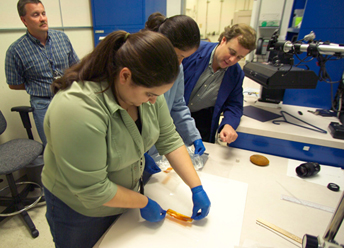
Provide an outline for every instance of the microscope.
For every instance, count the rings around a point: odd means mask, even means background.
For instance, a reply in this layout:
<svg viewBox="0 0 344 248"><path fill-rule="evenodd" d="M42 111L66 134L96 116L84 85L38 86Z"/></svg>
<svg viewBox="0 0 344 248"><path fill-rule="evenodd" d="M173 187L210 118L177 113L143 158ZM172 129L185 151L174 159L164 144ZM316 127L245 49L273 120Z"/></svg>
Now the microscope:
<svg viewBox="0 0 344 248"><path fill-rule="evenodd" d="M323 55L329 55L337 59L344 58L344 45L327 42L318 41L314 41L315 35L313 31L309 34L305 36L302 40L294 42L284 40L280 41L278 39L278 28L272 35L267 46L267 51L270 53L268 62L249 62L244 66L243 70L246 76L260 84L265 88L270 89L315 89L317 85L318 80L327 81L329 80L329 75L321 73L324 71L319 71L319 76L312 70L299 68L302 65L294 65L294 57L306 52L308 57L316 58L321 69L325 69L325 64L327 61ZM309 61L302 61L303 65Z"/></svg>
<svg viewBox="0 0 344 248"><path fill-rule="evenodd" d="M267 62L248 62L243 69L245 76L253 80L262 86L260 99L257 100L261 102L276 103L283 101L284 93L285 89L316 89L318 81L323 81L332 84L337 82L332 82L330 75L326 72L326 62L330 60L338 60L344 58L344 45L332 43L328 41L324 42L315 40L315 33L312 31L302 39L294 42L282 40L278 41L278 28L272 35L267 46L267 50L270 54ZM337 92L332 101L332 106L331 110L335 112L337 117L342 124L344 124L344 72L343 70L342 78L339 82ZM344 139L344 126L334 121L329 127L331 131L331 135L335 138ZM318 76L314 71L309 69L306 63L312 60L314 57L319 67ZM301 53L306 53L307 57L312 58L307 61L298 57ZM295 66L294 57L298 58L301 61ZM306 69L301 68L300 66L306 66Z"/></svg>

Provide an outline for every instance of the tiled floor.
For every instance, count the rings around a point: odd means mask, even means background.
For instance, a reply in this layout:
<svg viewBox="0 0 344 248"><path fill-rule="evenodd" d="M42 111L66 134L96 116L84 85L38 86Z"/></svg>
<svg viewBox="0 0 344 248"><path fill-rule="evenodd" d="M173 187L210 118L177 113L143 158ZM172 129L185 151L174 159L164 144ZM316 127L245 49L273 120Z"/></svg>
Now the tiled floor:
<svg viewBox="0 0 344 248"><path fill-rule="evenodd" d="M27 211L33 222L39 232L39 236L37 238L33 238L29 229L20 215L21 214L9 217L0 222L0 248L10 248L14 247L19 248L51 248L55 247L51 235L49 226L45 217L46 209L46 202L39 202L36 206L32 208ZM29 197L37 197L42 193L37 187L34 191L30 191ZM4 207L0 207L0 212L3 211ZM18 188L20 192L24 188Z"/></svg>
<svg viewBox="0 0 344 248"><path fill-rule="evenodd" d="M55 246L50 232L50 228L48 224L45 216L46 210L46 206L45 202L37 204L34 208L28 210L28 213L37 229L39 232L39 236L36 238L32 238L31 233L26 225L20 215L8 217L0 223L0 248L54 248ZM99 248L99 246L103 237L92 247L95 248ZM40 195L40 193L37 188L32 194ZM0 207L0 212L3 211L4 207Z"/></svg>
<svg viewBox="0 0 344 248"><path fill-rule="evenodd" d="M28 213L33 221L36 227L39 232L39 236L33 239L29 230L22 219L19 215L7 218L0 223L0 247L7 248L47 248L54 247L54 245L48 224L45 217L46 207L45 203L39 203L37 206L29 210Z"/></svg>

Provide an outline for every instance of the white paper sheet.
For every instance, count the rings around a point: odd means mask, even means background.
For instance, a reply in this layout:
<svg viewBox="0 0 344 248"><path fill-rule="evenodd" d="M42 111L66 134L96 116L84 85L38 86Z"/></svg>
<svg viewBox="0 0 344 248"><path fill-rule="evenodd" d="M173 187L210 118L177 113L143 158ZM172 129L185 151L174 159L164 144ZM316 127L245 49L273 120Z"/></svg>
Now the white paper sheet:
<svg viewBox="0 0 344 248"><path fill-rule="evenodd" d="M307 178L302 178L298 177L295 170L300 164L304 163L306 162L295 160L289 159L288 162L288 166L287 175L291 177L298 178L305 181L314 183L326 186L330 183L334 183L340 186L340 190L344 190L344 170L343 170L339 167L320 165L320 171L315 175L311 177Z"/></svg>
<svg viewBox="0 0 344 248"><path fill-rule="evenodd" d="M186 247L190 248L215 247L222 247L233 248L239 244L246 199L248 184L200 172L198 172L204 188L208 195L211 201L211 208L208 217L202 220L191 223L183 223L167 218L159 223L150 223L141 218L139 209L133 209L122 215L109 229L102 241L99 247L104 248L122 247L131 248L143 247L156 248L170 248ZM185 184L177 175L174 171L167 173L159 173L153 176L145 188L145 194L160 204L162 208L167 209L169 208L187 216L191 216L192 208L191 190Z"/></svg>
<svg viewBox="0 0 344 248"><path fill-rule="evenodd" d="M242 246L237 246L234 248L276 248L270 245L263 245L257 242L252 240L247 239L245 240L244 241ZM295 248L297 247L296 245Z"/></svg>

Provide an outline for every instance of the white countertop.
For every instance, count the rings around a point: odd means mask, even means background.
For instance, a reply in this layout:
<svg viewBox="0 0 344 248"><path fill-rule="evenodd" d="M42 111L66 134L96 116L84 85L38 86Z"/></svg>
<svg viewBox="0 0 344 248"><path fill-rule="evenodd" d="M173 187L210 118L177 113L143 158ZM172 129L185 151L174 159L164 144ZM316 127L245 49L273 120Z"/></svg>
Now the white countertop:
<svg viewBox="0 0 344 248"><path fill-rule="evenodd" d="M296 197L299 199L331 207L336 208L344 190L337 192L331 191L324 186L308 182L300 179L287 176L288 159L280 157L214 144L205 143L209 157L208 161L202 171L208 173L248 183L248 190L244 217L240 243L242 245L246 242L252 240L268 247L280 248L297 247L302 246L294 246L295 242L290 243L290 239L286 239L256 224L256 220L260 218L273 224L301 238L306 234L317 236L323 236L333 214L325 211L282 200L280 195L287 195ZM256 166L249 161L250 156L254 154L261 154L268 158L271 163L265 167ZM335 240L341 244L344 244L344 223L339 230Z"/></svg>
<svg viewBox="0 0 344 248"><path fill-rule="evenodd" d="M286 140L310 144L340 149L344 149L344 140L340 139L336 139L331 136L330 131L328 127L331 122L340 122L336 117L324 117L308 112L308 110L315 111L315 108L279 104L277 109L275 104L267 104L256 102L257 98L253 96L245 96L245 102L244 106L252 106L275 113L279 115L282 110L302 120L328 132L326 134L307 129L287 123L279 123L279 125L275 124L270 121L262 122L243 115L239 126L236 131L239 132L273 138ZM292 122L305 126L307 125L297 120L286 115L287 119ZM281 120L284 118L281 117L273 120ZM302 111L302 116L297 112Z"/></svg>

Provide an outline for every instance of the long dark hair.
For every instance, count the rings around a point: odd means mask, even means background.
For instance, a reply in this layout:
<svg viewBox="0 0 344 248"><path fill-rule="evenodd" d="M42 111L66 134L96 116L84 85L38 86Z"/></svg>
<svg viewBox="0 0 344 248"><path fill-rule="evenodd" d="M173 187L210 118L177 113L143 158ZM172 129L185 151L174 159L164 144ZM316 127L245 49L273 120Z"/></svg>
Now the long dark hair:
<svg viewBox="0 0 344 248"><path fill-rule="evenodd" d="M184 15L176 15L172 17L168 18L158 12L154 12L156 13L151 14L145 24L145 30L149 30L161 33L167 37L171 41L173 46L183 51L199 47L200 41L200 32L197 24L191 17Z"/></svg>
<svg viewBox="0 0 344 248"><path fill-rule="evenodd" d="M137 85L149 88L160 86L174 82L179 72L179 65L177 56L171 43L165 36L155 32L147 31L130 34L124 31L115 31L110 34L95 47L94 51L82 59L80 63L73 66L65 71L64 76L54 81L52 85L52 90L55 95L60 89L66 89L75 81L90 81L97 82L108 81L109 86L106 90L114 85L115 79L121 69L126 67L131 71L133 83Z"/></svg>

